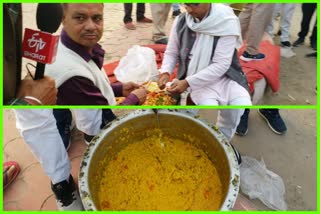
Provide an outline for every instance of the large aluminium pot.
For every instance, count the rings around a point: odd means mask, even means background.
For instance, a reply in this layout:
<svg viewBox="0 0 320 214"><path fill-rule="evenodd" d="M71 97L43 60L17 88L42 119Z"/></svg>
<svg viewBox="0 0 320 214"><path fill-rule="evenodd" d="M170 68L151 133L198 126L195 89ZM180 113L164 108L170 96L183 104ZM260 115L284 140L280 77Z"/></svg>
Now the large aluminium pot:
<svg viewBox="0 0 320 214"><path fill-rule="evenodd" d="M127 145L140 139L144 138L146 129L158 128L159 124L163 132L171 137L189 141L191 135L195 139L192 143L197 147L202 149L206 153L217 169L223 186L223 201L220 210L230 210L232 209L239 191L240 178L239 168L233 150L223 134L215 127L205 122L200 120L195 116L187 113L183 113L175 110L158 110L159 123L157 122L156 115L153 110L138 110L117 119L108 125L94 138L84 154L81 164L79 176L79 187L81 199L86 210L99 210L99 206L97 202L99 183L102 170L105 166L102 166L103 159L108 158L110 159L117 153ZM122 137L126 135L130 137Z"/></svg>

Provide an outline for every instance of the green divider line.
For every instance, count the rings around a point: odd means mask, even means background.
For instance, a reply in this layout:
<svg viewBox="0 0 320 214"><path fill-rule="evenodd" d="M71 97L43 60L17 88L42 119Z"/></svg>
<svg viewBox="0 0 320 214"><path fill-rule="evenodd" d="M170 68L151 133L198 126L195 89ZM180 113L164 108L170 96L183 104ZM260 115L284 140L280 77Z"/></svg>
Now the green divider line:
<svg viewBox="0 0 320 214"><path fill-rule="evenodd" d="M2 108L9 109L37 109L54 108L59 109L63 108L84 109L98 109L96 108L103 109L101 108L108 109L151 109L149 108L156 109L208 109L234 109L245 108L256 109L263 108L268 109L272 108L285 109L317 109L317 106L313 105L304 106L286 105L274 105L242 106L137 106L133 105L135 106L5 106Z"/></svg>

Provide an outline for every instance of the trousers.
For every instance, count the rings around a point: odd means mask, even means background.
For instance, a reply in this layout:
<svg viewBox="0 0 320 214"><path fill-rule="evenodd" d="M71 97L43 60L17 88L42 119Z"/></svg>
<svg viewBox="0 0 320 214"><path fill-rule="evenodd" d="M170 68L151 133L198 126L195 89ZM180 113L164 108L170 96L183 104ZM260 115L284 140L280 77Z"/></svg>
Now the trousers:
<svg viewBox="0 0 320 214"><path fill-rule="evenodd" d="M40 163L44 171L51 181L54 184L58 183L69 178L71 169L71 164L60 134L57 127L57 122L53 114L53 109L15 109L16 121L16 126L24 140L27 144ZM105 122L103 117L104 113L101 109L73 109L72 113L74 116L75 123L78 129L88 135L97 135Z"/></svg>
<svg viewBox="0 0 320 214"><path fill-rule="evenodd" d="M255 4L249 3L244 6L244 10L239 14L242 36L246 41L247 45L245 50L250 54L255 55L259 53L258 48L259 50L259 45L263 35L271 21L274 4Z"/></svg>
<svg viewBox="0 0 320 214"><path fill-rule="evenodd" d="M165 38L167 38L165 30L165 26L168 16L169 12L171 8L171 4L164 4L152 3L150 4L153 23L153 30L152 35L153 33L152 39L155 41Z"/></svg>

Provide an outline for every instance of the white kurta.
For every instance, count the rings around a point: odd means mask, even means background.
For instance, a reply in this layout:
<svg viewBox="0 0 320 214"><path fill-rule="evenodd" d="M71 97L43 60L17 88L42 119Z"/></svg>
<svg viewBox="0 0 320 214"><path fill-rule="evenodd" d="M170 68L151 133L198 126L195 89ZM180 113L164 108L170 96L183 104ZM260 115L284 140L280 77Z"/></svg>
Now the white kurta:
<svg viewBox="0 0 320 214"><path fill-rule="evenodd" d="M250 96L245 88L244 88L234 81L224 75L230 66L237 42L237 36L222 36L218 41L211 64L205 68L192 75L187 73L186 79L189 85L189 91L192 99L197 105L208 104L207 100L216 100L219 105L229 105L238 98L246 98L247 100L246 105L251 105ZM178 59L180 47L176 28L178 18L177 17L173 24L162 64L160 71L162 73L167 72L172 73ZM203 46L203 44L199 44L198 36L196 33L196 39L189 56L191 59L194 47L202 45L202 48L213 48Z"/></svg>

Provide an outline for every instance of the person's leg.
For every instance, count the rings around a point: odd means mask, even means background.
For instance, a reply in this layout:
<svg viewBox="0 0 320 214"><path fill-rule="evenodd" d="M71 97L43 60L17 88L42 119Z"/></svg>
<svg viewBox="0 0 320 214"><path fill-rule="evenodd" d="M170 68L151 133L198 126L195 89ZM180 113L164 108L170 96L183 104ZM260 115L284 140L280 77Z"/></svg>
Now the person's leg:
<svg viewBox="0 0 320 214"><path fill-rule="evenodd" d="M150 4L152 16L154 25L153 26L153 35L152 40L156 42L164 40L163 41L167 40L167 38L166 33L164 28L168 17L168 14L170 10L171 4L158 4L152 3Z"/></svg>
<svg viewBox="0 0 320 214"><path fill-rule="evenodd" d="M145 3L137 3L136 17L137 21L141 20L146 17L144 15L145 13Z"/></svg>
<svg viewBox="0 0 320 214"><path fill-rule="evenodd" d="M310 43L311 47L315 50L317 50L317 21L316 21L314 26L313 29L312 34L310 38Z"/></svg>
<svg viewBox="0 0 320 214"><path fill-rule="evenodd" d="M249 3L250 4L245 4L243 11L239 14L239 18L241 27L241 31L243 39L246 40L246 37L249 26L250 21L253 7L253 4Z"/></svg>
<svg viewBox="0 0 320 214"><path fill-rule="evenodd" d="M283 4L275 4L272 15L272 18L268 26L267 27L266 31L273 39L274 35L274 24L276 19L280 12L282 7L283 7Z"/></svg>
<svg viewBox="0 0 320 214"><path fill-rule="evenodd" d="M244 113L243 114L240 119L240 121L236 129L236 130L235 134L239 136L243 136L247 135L248 131L248 121L249 117L250 109L245 109Z"/></svg>
<svg viewBox="0 0 320 214"><path fill-rule="evenodd" d="M299 38L302 40L304 40L309 31L310 22L313 14L316 8L316 4L312 3L303 3L302 6L302 11L303 15L301 23L301 30L298 34Z"/></svg>
<svg viewBox="0 0 320 214"><path fill-rule="evenodd" d="M198 104L197 102L197 105L203 105L218 106L219 105L219 101L218 103L217 99L212 98L210 99L201 100Z"/></svg>
<svg viewBox="0 0 320 214"><path fill-rule="evenodd" d="M244 112L244 109L221 109L219 111L216 125L218 126L220 130L226 137L229 142L230 142L235 133L237 127L240 121L240 119Z"/></svg>
<svg viewBox="0 0 320 214"><path fill-rule="evenodd" d="M136 28L137 27L133 24L132 19L132 3L125 3L124 6L125 15L123 20L125 25L123 26L129 30L135 30Z"/></svg>
<svg viewBox="0 0 320 214"><path fill-rule="evenodd" d="M137 12L136 16L137 18L137 22L144 23L151 23L154 22L150 19L144 16L145 12L145 3L137 3Z"/></svg>
<svg viewBox="0 0 320 214"><path fill-rule="evenodd" d="M71 110L73 111L77 128L84 133L84 137L87 144L88 144L95 135L97 135L104 126L116 118L112 111L109 109L102 109L104 110L98 109L75 109Z"/></svg>
<svg viewBox="0 0 320 214"><path fill-rule="evenodd" d="M56 125L56 121L53 115L53 111L50 109L16 109L15 112L17 121L16 122L17 127L25 141L42 165L45 172L49 177L52 182L55 183L68 179L70 174L70 162L67 153Z"/></svg>
<svg viewBox="0 0 320 214"><path fill-rule="evenodd" d="M71 142L71 131L72 115L70 110L68 109L53 109L53 113L56 120L56 123L58 130L63 142L66 149L67 150L69 149Z"/></svg>
<svg viewBox="0 0 320 214"><path fill-rule="evenodd" d="M246 89L245 89L241 86L237 84L237 85L232 86L230 93L234 98L228 102L228 105L237 106L251 106L252 104L251 98L249 94ZM249 109L246 109L242 115L239 123L236 127L236 134L242 136L246 135L248 131L248 125Z"/></svg>
<svg viewBox="0 0 320 214"><path fill-rule="evenodd" d="M243 114L244 110L245 109L222 109L224 110L219 110L217 121L216 125L217 125L219 129L226 137L229 142L230 142L234 135L237 127L239 123L241 115ZM241 156L240 154L235 147L231 144L239 164L241 164Z"/></svg>
<svg viewBox="0 0 320 214"><path fill-rule="evenodd" d="M133 4L131 3L124 3L124 11L125 13L123 21L125 23L132 22L132 10Z"/></svg>
<svg viewBox="0 0 320 214"><path fill-rule="evenodd" d="M98 134L101 128L102 120L102 110L100 109L72 109L73 114L74 112L74 117L77 128L79 130L88 135L94 136Z"/></svg>
<svg viewBox="0 0 320 214"><path fill-rule="evenodd" d="M290 44L290 29L291 21L296 5L297 4L282 4L281 17L281 21L280 25L281 31L280 41L283 42L289 42Z"/></svg>
<svg viewBox="0 0 320 214"><path fill-rule="evenodd" d="M41 164L45 172L51 181L51 186L56 198L57 203L59 210L83 210L82 203L78 192L77 191L71 175L71 167L69 158L58 130L56 124L52 109L15 109L16 121L16 125L22 137Z"/></svg>
<svg viewBox="0 0 320 214"><path fill-rule="evenodd" d="M259 45L261 41L263 35L265 31L267 26L270 22L271 21L274 4L254 4L253 6L253 10L249 26L247 33L247 44L246 51L251 55L255 55L259 54Z"/></svg>

